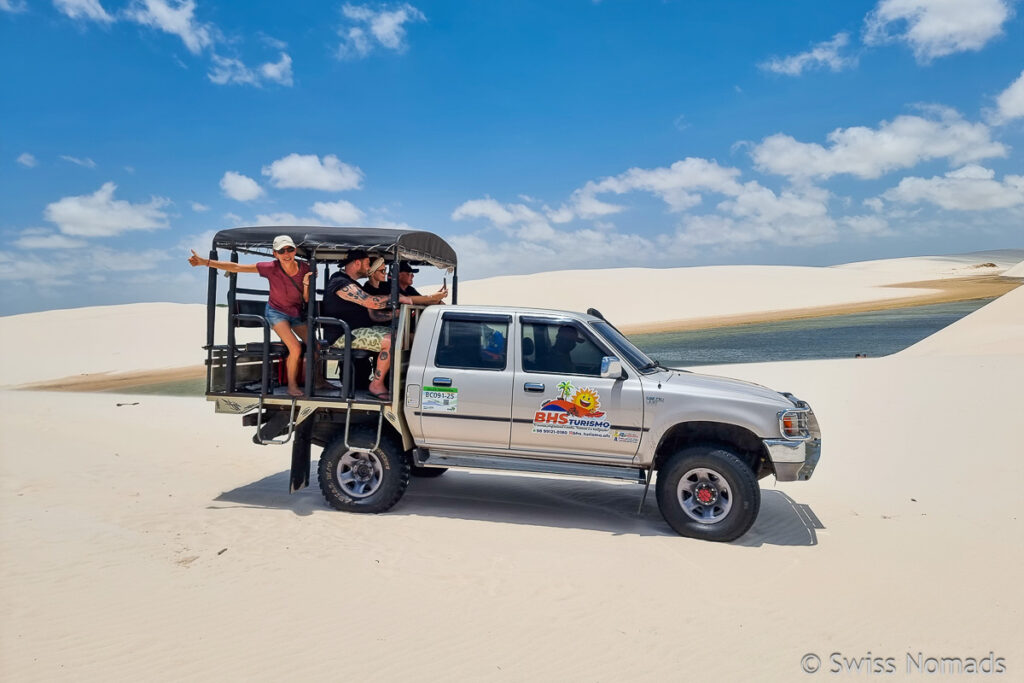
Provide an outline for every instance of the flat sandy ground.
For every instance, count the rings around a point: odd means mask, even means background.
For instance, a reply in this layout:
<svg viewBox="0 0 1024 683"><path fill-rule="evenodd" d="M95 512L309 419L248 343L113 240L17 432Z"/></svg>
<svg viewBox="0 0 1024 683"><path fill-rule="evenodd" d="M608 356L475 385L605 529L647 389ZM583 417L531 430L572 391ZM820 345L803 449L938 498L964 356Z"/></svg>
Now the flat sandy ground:
<svg viewBox="0 0 1024 683"><path fill-rule="evenodd" d="M730 545L679 538L661 519L652 496L637 515L643 488L634 484L460 472L413 482L403 500L386 515L350 515L329 510L315 487L287 494L288 447L255 447L237 416L216 415L203 399L0 390L0 680L56 680L394 680L607 681L634 680L944 680L917 670L907 659L1001 657L1007 673L983 678L1020 680L1024 666L1024 621L1021 417L1024 413L1024 289L1018 289L904 352L886 358L701 367L792 392L812 403L825 435L821 464L809 482L780 484L762 479L762 511L750 533ZM892 658L894 674L830 673L843 659ZM815 677L802 673L801 658L809 652L823 659Z"/></svg>

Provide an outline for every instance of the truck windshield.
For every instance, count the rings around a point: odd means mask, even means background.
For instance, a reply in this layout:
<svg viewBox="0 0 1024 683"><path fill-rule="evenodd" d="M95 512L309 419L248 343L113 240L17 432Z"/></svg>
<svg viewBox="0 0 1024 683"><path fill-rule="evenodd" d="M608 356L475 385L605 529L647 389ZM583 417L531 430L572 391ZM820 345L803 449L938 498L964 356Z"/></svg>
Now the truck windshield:
<svg viewBox="0 0 1024 683"><path fill-rule="evenodd" d="M610 323L600 321L591 323L594 328L613 346L622 359L626 361L639 371L649 371L659 366L636 347Z"/></svg>

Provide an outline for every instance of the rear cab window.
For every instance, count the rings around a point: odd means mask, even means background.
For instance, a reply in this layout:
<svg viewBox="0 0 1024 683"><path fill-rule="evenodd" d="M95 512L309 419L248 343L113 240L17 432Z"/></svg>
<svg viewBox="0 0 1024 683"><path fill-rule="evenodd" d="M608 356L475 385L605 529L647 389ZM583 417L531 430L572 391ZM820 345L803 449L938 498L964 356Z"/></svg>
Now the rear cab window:
<svg viewBox="0 0 1024 683"><path fill-rule="evenodd" d="M466 313L444 314L435 353L434 362L436 367L493 370L504 370L507 366L508 344L508 334L511 318L506 316Z"/></svg>

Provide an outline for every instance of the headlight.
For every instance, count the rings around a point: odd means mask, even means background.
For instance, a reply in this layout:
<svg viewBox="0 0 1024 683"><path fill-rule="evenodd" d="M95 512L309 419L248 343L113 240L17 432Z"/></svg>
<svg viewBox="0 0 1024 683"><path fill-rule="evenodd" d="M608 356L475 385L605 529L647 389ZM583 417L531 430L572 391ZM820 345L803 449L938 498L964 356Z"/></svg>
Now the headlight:
<svg viewBox="0 0 1024 683"><path fill-rule="evenodd" d="M779 412L779 424L780 432L784 438L792 440L805 440L811 437L808 421L808 416L809 410L803 409L787 410Z"/></svg>

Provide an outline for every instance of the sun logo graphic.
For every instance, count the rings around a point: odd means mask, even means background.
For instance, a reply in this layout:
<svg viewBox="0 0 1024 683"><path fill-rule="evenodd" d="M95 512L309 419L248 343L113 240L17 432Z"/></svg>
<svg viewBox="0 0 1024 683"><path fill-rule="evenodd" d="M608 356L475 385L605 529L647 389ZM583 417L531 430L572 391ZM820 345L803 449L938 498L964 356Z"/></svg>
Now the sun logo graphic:
<svg viewBox="0 0 1024 683"><path fill-rule="evenodd" d="M575 414L581 416L596 417L604 415L599 412L600 402L597 392L589 388L584 389L578 389L572 397L572 402L576 409Z"/></svg>

